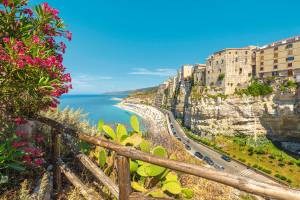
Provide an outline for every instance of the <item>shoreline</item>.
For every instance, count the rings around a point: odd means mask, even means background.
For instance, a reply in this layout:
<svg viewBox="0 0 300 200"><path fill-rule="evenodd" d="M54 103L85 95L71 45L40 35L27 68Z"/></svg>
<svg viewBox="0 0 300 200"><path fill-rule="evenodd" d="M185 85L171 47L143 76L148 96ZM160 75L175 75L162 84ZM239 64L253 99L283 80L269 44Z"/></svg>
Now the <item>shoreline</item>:
<svg viewBox="0 0 300 200"><path fill-rule="evenodd" d="M140 116L144 123L146 130L146 131L150 131L154 134L158 134L162 132L163 131L167 131L165 124L166 124L165 117L163 113L162 113L157 109L151 106L147 106L147 105L135 103L131 103L124 101L120 102L113 106L115 106L123 110L131 112L139 116Z"/></svg>

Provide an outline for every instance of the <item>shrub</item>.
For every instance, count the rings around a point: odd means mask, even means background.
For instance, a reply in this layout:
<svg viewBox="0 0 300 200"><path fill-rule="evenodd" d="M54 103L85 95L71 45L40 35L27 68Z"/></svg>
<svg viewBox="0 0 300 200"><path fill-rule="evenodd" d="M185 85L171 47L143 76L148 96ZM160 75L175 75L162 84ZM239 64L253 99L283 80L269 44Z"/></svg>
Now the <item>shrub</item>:
<svg viewBox="0 0 300 200"><path fill-rule="evenodd" d="M275 159L275 156L271 154L272 155L267 156L271 159Z"/></svg>
<svg viewBox="0 0 300 200"><path fill-rule="evenodd" d="M223 81L225 77L225 75L226 74L223 73L219 74L218 79L218 81Z"/></svg>
<svg viewBox="0 0 300 200"><path fill-rule="evenodd" d="M1 82L0 87L0 112L12 115L12 117L31 116L42 110L52 107L56 107L59 102L58 99L62 94L67 93L71 87L70 83L71 79L69 74L65 72L65 68L62 63L66 45L61 41L59 42L60 37L64 36L71 40L71 33L66 31L62 21L58 16L58 11L52 8L46 3L36 6L33 11L27 7L28 0L21 1L19 0L12 3L7 3L13 1L3 1L3 7L0 7L0 25L1 29L0 42L0 80L6 80Z"/></svg>
<svg viewBox="0 0 300 200"><path fill-rule="evenodd" d="M249 96L264 96L272 93L273 92L273 88L269 85L265 83L261 83L257 81L253 81L246 89L236 90L236 92L235 93L239 95L245 94Z"/></svg>
<svg viewBox="0 0 300 200"><path fill-rule="evenodd" d="M246 162L246 160L242 158L239 158L238 160L244 163Z"/></svg>
<svg viewBox="0 0 300 200"><path fill-rule="evenodd" d="M285 163L280 162L279 164L278 162L278 166L282 167L285 166Z"/></svg>
<svg viewBox="0 0 300 200"><path fill-rule="evenodd" d="M258 166L259 165L255 164L251 167L256 168L258 168Z"/></svg>

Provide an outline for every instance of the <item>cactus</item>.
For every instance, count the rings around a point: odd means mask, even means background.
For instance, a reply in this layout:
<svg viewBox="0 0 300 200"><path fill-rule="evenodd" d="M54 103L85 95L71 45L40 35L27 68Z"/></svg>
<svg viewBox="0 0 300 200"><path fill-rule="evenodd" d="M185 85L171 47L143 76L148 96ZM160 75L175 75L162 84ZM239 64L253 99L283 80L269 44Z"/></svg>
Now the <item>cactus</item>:
<svg viewBox="0 0 300 200"><path fill-rule="evenodd" d="M193 191L187 188L182 188L181 184L176 173L166 168L139 160L130 160L131 186L135 191L142 192L149 196L156 198L179 198L179 197L188 199L193 197ZM99 120L98 125L98 132L100 136L103 130L105 137L116 143L126 146L132 146L142 151L160 157L165 158L176 159L173 154L169 156L165 148L161 146L152 147L150 142L142 138L139 122L137 116L131 116L130 121L132 131L127 131L125 126L121 124L117 124L116 130L105 124L104 124L103 120ZM89 154L93 157L97 159L99 165L107 175L114 179L116 177L115 152L109 152L101 147L97 147Z"/></svg>

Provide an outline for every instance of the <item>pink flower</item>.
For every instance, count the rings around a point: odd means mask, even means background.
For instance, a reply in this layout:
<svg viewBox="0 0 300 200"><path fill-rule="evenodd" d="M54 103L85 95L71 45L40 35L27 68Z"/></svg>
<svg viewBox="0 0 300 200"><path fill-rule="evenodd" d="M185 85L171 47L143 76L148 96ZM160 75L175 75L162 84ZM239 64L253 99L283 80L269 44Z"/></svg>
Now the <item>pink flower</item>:
<svg viewBox="0 0 300 200"><path fill-rule="evenodd" d="M38 36L34 35L33 38L33 43L38 44L39 44L40 40L40 38Z"/></svg>
<svg viewBox="0 0 300 200"><path fill-rule="evenodd" d="M44 163L43 159L39 158L38 158L34 160L34 164L38 167L42 165Z"/></svg>
<svg viewBox="0 0 300 200"><path fill-rule="evenodd" d="M22 141L18 142L14 142L12 143L12 147L14 147L16 149L23 146L27 145L27 142L25 141Z"/></svg>
<svg viewBox="0 0 300 200"><path fill-rule="evenodd" d="M15 121L16 125L19 125L27 123L27 121L20 117L16 118Z"/></svg>
<svg viewBox="0 0 300 200"><path fill-rule="evenodd" d="M37 143L40 143L44 141L44 136L40 135L36 135L35 140Z"/></svg>
<svg viewBox="0 0 300 200"><path fill-rule="evenodd" d="M11 40L7 37L4 37L3 40L4 43L7 43Z"/></svg>
<svg viewBox="0 0 300 200"><path fill-rule="evenodd" d="M72 39L72 32L68 31L66 31L66 36L69 41L73 40Z"/></svg>
<svg viewBox="0 0 300 200"><path fill-rule="evenodd" d="M29 8L25 8L23 11L24 14L28 14L28 15L32 16L33 14L32 10Z"/></svg>
<svg viewBox="0 0 300 200"><path fill-rule="evenodd" d="M60 41L60 45L62 53L65 53L66 46L65 43L61 42Z"/></svg>
<svg viewBox="0 0 300 200"><path fill-rule="evenodd" d="M23 161L27 163L27 164L31 164L32 160L32 158L28 155L24 155L23 157Z"/></svg>
<svg viewBox="0 0 300 200"><path fill-rule="evenodd" d="M3 4L6 8L8 5L8 0L3 0Z"/></svg>
<svg viewBox="0 0 300 200"><path fill-rule="evenodd" d="M22 131L18 130L17 132L16 130L16 135L19 137L24 137L28 134L24 131Z"/></svg>
<svg viewBox="0 0 300 200"><path fill-rule="evenodd" d="M17 64L20 69L23 69L25 65L24 61L23 60L19 60L18 59Z"/></svg>

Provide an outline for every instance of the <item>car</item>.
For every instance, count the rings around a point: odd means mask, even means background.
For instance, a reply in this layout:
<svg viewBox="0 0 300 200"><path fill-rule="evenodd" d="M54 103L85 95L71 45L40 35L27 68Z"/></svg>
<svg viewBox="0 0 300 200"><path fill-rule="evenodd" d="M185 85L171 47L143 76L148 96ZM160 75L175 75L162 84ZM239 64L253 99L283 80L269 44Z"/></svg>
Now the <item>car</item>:
<svg viewBox="0 0 300 200"><path fill-rule="evenodd" d="M214 165L214 162L207 156L205 156L204 159L205 162L206 160L206 163L212 166Z"/></svg>
<svg viewBox="0 0 300 200"><path fill-rule="evenodd" d="M177 137L177 140L181 141L181 138Z"/></svg>
<svg viewBox="0 0 300 200"><path fill-rule="evenodd" d="M174 128L173 124L170 124L171 128L173 129Z"/></svg>
<svg viewBox="0 0 300 200"><path fill-rule="evenodd" d="M190 146L186 144L185 147L187 150L191 150L191 147Z"/></svg>
<svg viewBox="0 0 300 200"><path fill-rule="evenodd" d="M216 164L214 166L215 168L220 170L224 170L224 167L222 165Z"/></svg>
<svg viewBox="0 0 300 200"><path fill-rule="evenodd" d="M231 158L225 155L222 155L221 158L226 161L229 162L231 161Z"/></svg>
<svg viewBox="0 0 300 200"><path fill-rule="evenodd" d="M199 152L195 152L194 155L199 158L202 159L203 159L204 156Z"/></svg>

